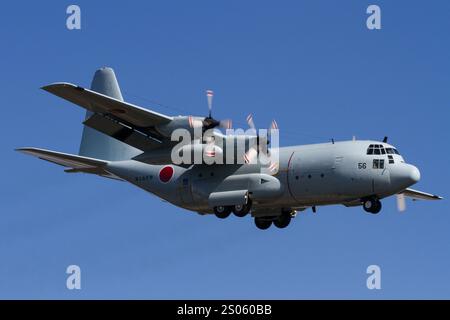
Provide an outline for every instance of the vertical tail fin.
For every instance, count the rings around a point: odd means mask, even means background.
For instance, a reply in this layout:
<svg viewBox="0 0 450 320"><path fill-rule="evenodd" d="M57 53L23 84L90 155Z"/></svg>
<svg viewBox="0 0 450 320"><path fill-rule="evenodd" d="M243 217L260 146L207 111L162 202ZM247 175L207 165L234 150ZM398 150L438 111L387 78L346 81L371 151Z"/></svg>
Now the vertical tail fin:
<svg viewBox="0 0 450 320"><path fill-rule="evenodd" d="M105 160L115 161L124 160L128 160L143 152L139 150L91 128L84 126L82 136L79 152L79 155L89 157ZM113 69L105 67L96 71L91 84L91 90L104 94L116 99L123 101L123 98ZM87 111L86 115L86 119L92 115L92 112Z"/></svg>

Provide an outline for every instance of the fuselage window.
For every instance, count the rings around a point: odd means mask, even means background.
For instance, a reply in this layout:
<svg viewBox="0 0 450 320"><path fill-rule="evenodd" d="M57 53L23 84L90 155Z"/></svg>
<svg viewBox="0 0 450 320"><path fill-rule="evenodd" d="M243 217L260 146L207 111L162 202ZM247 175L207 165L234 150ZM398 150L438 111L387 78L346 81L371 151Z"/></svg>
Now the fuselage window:
<svg viewBox="0 0 450 320"><path fill-rule="evenodd" d="M389 164L394 164L394 160L392 155L388 155Z"/></svg>

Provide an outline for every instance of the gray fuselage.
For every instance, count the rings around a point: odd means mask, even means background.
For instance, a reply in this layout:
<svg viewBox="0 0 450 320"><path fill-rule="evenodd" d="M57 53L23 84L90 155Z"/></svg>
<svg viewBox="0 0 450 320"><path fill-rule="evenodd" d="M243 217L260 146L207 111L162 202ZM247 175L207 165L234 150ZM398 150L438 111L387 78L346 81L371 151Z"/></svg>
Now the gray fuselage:
<svg viewBox="0 0 450 320"><path fill-rule="evenodd" d="M301 210L307 207L334 204L343 204L348 206L359 205L363 199L374 196L380 199L397 193L417 182L420 178L419 170L415 166L405 163L403 158L398 153L368 154L369 144L396 150L393 146L386 143L374 141L355 141L338 142L286 147L279 148L279 171L273 176L262 173L260 165L195 165L187 168L173 165L151 165L132 160L110 162L107 167L108 171L119 177L180 207L201 213L213 213L209 197L213 192L218 194L233 190L246 190L253 201L252 216L266 215L283 210ZM173 173L168 181L161 179L161 170L171 166Z"/></svg>

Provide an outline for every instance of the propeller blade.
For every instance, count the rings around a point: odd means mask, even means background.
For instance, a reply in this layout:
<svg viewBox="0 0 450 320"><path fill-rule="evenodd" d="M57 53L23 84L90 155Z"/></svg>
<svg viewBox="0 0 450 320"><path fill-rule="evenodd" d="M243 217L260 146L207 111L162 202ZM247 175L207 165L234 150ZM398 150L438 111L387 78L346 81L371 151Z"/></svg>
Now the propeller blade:
<svg viewBox="0 0 450 320"><path fill-rule="evenodd" d="M268 168L271 174L273 175L277 173L278 172L279 164L278 162L272 162Z"/></svg>
<svg viewBox="0 0 450 320"><path fill-rule="evenodd" d="M213 96L214 94L212 90L206 90L207 101L208 103L209 114L209 118L211 118L212 110L212 106Z"/></svg>
<svg viewBox="0 0 450 320"><path fill-rule="evenodd" d="M251 129L256 129L253 119L253 115L251 114L249 114L246 119L246 120L248 124Z"/></svg>
<svg viewBox="0 0 450 320"><path fill-rule="evenodd" d="M204 122L192 116L189 116L188 119L189 124L190 128L202 128L204 124L202 123Z"/></svg>
<svg viewBox="0 0 450 320"><path fill-rule="evenodd" d="M230 119L224 119L226 120L221 120L219 126L222 128L227 129L231 129L232 127L232 120Z"/></svg>
<svg viewBox="0 0 450 320"><path fill-rule="evenodd" d="M272 122L270 128L270 129L277 130L278 130L278 125L276 121L277 120L272 120Z"/></svg>
<svg viewBox="0 0 450 320"><path fill-rule="evenodd" d="M267 143L270 144L271 138L271 131L274 130L279 130L278 125L276 121L277 120L272 120L270 127L268 131L268 138Z"/></svg>
<svg viewBox="0 0 450 320"><path fill-rule="evenodd" d="M252 164L256 163L256 159L258 155L258 154L257 150L253 147L251 147L244 155L244 162L247 164L253 163Z"/></svg>
<svg viewBox="0 0 450 320"><path fill-rule="evenodd" d="M401 193L396 195L397 204L397 208L399 212L402 212L406 210L406 203L405 199L404 194Z"/></svg>
<svg viewBox="0 0 450 320"><path fill-rule="evenodd" d="M206 156L212 158L216 156L216 149L214 144L207 144L207 146L205 146L205 148L204 152Z"/></svg>

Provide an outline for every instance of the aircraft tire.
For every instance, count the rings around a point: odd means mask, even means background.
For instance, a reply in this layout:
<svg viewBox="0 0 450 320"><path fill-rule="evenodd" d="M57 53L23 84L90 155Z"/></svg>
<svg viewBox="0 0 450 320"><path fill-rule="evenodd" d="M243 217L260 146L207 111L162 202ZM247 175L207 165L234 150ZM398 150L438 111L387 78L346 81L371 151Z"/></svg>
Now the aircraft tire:
<svg viewBox="0 0 450 320"><path fill-rule="evenodd" d="M247 215L250 212L251 208L251 200L249 199L247 203L244 205L239 205L233 206L233 212L235 216L239 217L243 217Z"/></svg>
<svg viewBox="0 0 450 320"><path fill-rule="evenodd" d="M364 201L363 206L363 207L365 211L370 213L375 214L379 213L382 207L382 206L381 202L377 199L372 198Z"/></svg>
<svg viewBox="0 0 450 320"><path fill-rule="evenodd" d="M370 212L370 213L375 214L379 213L381 210L382 206L381 201L378 200L376 201L374 206Z"/></svg>
<svg viewBox="0 0 450 320"><path fill-rule="evenodd" d="M264 218L255 217L255 219L254 219L256 227L262 230L266 230L267 229L271 226L272 222L271 220L263 219Z"/></svg>
<svg viewBox="0 0 450 320"><path fill-rule="evenodd" d="M291 218L291 214L285 212L280 215L275 219L273 221L274 225L280 229L285 228L290 224Z"/></svg>
<svg viewBox="0 0 450 320"><path fill-rule="evenodd" d="M214 207L214 212L216 216L217 217L221 219L225 219L226 218L230 215L232 210L231 207L227 206L218 206Z"/></svg>

